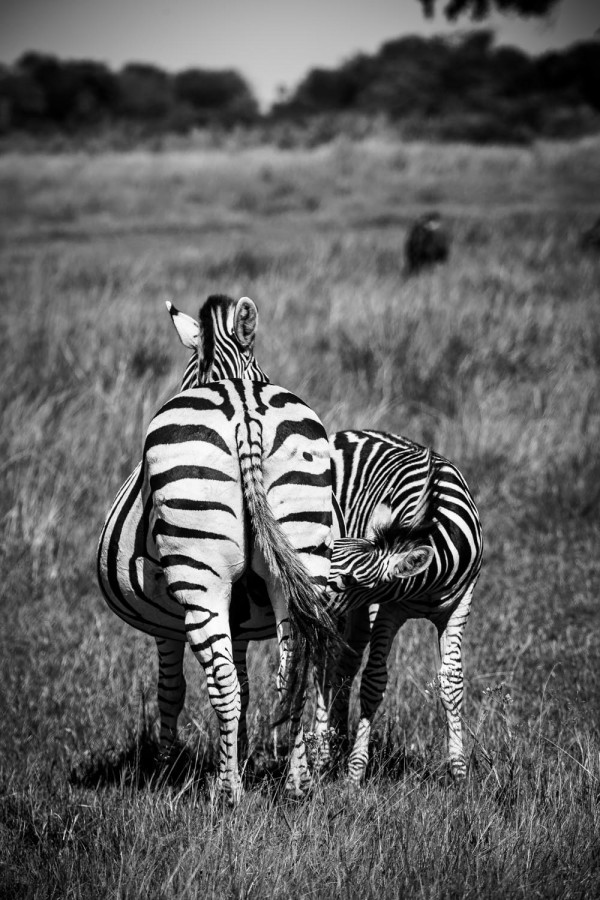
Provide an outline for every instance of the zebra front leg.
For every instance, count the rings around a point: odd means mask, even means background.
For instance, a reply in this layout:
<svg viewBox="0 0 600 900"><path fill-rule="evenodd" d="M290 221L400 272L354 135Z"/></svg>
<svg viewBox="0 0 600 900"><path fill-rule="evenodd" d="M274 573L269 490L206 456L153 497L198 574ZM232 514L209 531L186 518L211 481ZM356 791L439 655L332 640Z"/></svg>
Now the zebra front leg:
<svg viewBox="0 0 600 900"><path fill-rule="evenodd" d="M239 680L234 662L229 621L230 586L228 586L218 610L186 604L185 627L190 646L205 671L210 701L219 721L220 745L218 788L226 797L231 805L235 805L241 797L242 785L238 765L237 741L241 707Z"/></svg>
<svg viewBox="0 0 600 900"><path fill-rule="evenodd" d="M406 616L391 605L380 606L376 614L371 633L368 660L362 675L360 690L360 717L356 736L348 763L348 777L350 782L358 785L364 778L368 762L369 744L373 719L382 701L388 682L387 660L395 636L401 626L406 620Z"/></svg>
<svg viewBox="0 0 600 900"><path fill-rule="evenodd" d="M462 663L462 641L465 627L470 610L475 583L473 582L466 589L449 616L438 619L431 617L438 631L439 646L441 662L438 678L440 697L446 716L448 736L448 753L451 772L454 778L463 779L466 775L466 763L463 744L461 716L464 693L464 681Z"/></svg>
<svg viewBox="0 0 600 900"><path fill-rule="evenodd" d="M331 710L331 726L343 742L347 742L349 721L349 704L352 685L360 668L365 648L369 642L372 624L378 607L365 605L353 610L348 614L344 635L345 645L341 651L335 667L331 691L332 695Z"/></svg>
<svg viewBox="0 0 600 900"><path fill-rule="evenodd" d="M177 733L177 721L184 704L186 691L186 684L183 672L183 659L186 645L184 641L177 641L165 638L157 637L156 642L159 660L158 679L158 703L160 718L159 759L164 760L168 759L170 751L175 741Z"/></svg>

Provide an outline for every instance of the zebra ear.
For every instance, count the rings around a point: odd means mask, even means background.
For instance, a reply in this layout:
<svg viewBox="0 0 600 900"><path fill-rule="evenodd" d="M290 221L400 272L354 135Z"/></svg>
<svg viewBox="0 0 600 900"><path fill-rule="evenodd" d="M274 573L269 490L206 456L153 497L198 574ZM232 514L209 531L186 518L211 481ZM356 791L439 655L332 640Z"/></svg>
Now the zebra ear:
<svg viewBox="0 0 600 900"><path fill-rule="evenodd" d="M244 348L251 348L254 342L258 321L258 311L254 302L249 297L243 297L237 302L234 314L234 324L233 328L235 336L239 344Z"/></svg>
<svg viewBox="0 0 600 900"><path fill-rule="evenodd" d="M196 320L180 311L171 302L167 301L165 302L175 328L182 343L186 347L192 350L198 350L199 323Z"/></svg>
<svg viewBox="0 0 600 900"><path fill-rule="evenodd" d="M373 512L365 531L365 538L372 541L375 537L377 532L391 526L393 521L391 502L387 497L378 503Z"/></svg>
<svg viewBox="0 0 600 900"><path fill-rule="evenodd" d="M434 556L433 549L427 545L422 545L408 550L398 552L392 555L392 561L389 569L390 579L411 577L418 574L426 569L430 564Z"/></svg>

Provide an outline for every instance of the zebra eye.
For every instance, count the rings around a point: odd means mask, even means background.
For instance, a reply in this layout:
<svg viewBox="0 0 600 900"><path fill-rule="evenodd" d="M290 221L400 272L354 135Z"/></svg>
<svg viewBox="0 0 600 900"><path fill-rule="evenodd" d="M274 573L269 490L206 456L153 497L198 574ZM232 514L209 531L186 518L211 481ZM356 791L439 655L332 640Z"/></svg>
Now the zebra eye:
<svg viewBox="0 0 600 900"><path fill-rule="evenodd" d="M348 587L355 586L358 582L355 576L351 574L346 574L342 576L341 580L344 587Z"/></svg>

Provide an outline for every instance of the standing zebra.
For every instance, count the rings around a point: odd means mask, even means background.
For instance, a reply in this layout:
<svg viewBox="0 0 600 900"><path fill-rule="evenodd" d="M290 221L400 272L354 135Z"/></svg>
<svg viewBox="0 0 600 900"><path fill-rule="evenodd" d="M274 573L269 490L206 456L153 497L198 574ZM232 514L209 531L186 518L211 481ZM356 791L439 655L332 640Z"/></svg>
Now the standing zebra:
<svg viewBox="0 0 600 900"><path fill-rule="evenodd" d="M341 431L331 437L333 486L350 535L381 542L387 532L423 535L432 550L431 560L413 577L396 579L367 590L344 576L330 586L341 592L330 603L331 613L348 614L343 648L335 670L331 714L334 729L347 736L349 699L352 683L358 672L364 650L368 645L368 659L361 678L359 726L348 764L349 778L358 784L365 774L372 721L382 700L387 683L387 660L394 637L408 618L426 618L433 622L437 629L441 659L438 681L440 696L447 718L449 759L453 776L461 779L466 773L461 724L463 681L461 643L482 558L482 533L477 509L462 475L451 462L402 437L374 431ZM318 694L317 731L323 735L329 723L324 697Z"/></svg>
<svg viewBox="0 0 600 900"><path fill-rule="evenodd" d="M333 539L330 458L326 435L318 418L304 403L282 388L272 387L251 354L258 319L255 305L246 297L236 303L218 295L202 306L198 322L168 306L182 342L194 351L184 374L183 391L161 409L149 426L142 460L118 493L103 528L98 549L98 579L109 606L129 624L156 637L159 656L159 708L161 715L161 751L167 752L174 739L177 715L186 696L182 665L186 636L207 674L210 698L221 723L220 786L233 802L240 794L236 739L240 702L239 685L233 662L229 617L232 585L250 568L264 579L275 613L280 651L278 685L290 709L294 675L288 664L290 630L298 656L298 632L309 634L317 646L330 621L321 610L319 595L327 583ZM301 732L299 703L296 697L292 718L293 747L287 789L301 795L309 778ZM203 388L189 386L214 380ZM216 381L230 375L234 380Z"/></svg>

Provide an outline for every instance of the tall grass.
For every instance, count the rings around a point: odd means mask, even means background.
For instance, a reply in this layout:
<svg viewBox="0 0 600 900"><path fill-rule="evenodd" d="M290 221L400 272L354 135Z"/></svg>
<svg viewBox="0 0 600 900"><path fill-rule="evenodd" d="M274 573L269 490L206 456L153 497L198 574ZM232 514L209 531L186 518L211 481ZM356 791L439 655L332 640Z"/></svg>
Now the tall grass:
<svg viewBox="0 0 600 900"><path fill-rule="evenodd" d="M310 152L254 148L227 153L0 158L0 320L2 325L0 610L0 883L7 897L517 897L594 897L600 890L599 839L600 709L599 591L600 261L579 251L578 234L597 214L598 145L592 142L503 149L339 142ZM252 295L261 309L257 355L273 380L295 391L319 411L328 428L373 427L396 431L431 444L459 465L474 491L483 519L487 553L465 641L468 693L464 716L471 773L464 788L451 784L446 773L444 720L435 694L434 629L418 621L404 626L391 657L389 689L375 728L373 758L364 790L353 792L335 772L301 805L279 797L282 764L267 723L274 704L274 647L256 644L251 650L250 760L244 773L248 792L236 812L227 811L212 795L216 730L199 667L187 659L188 698L182 718L181 757L170 774L154 767L155 664L153 642L129 629L106 609L95 584L95 547L103 519L116 491L140 455L145 426L160 403L175 391L186 360L163 307L167 298L192 314L209 292ZM410 217L433 203L447 216L453 237L448 266L406 281L400 249Z"/></svg>

